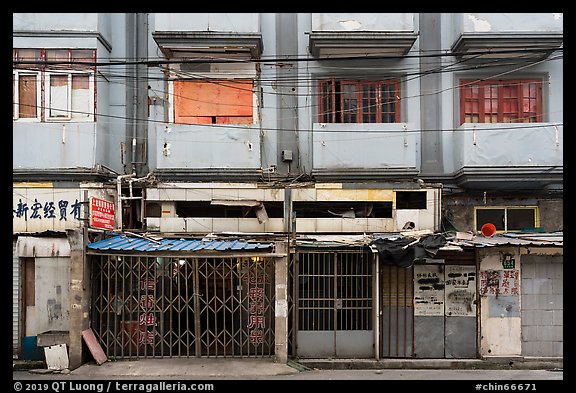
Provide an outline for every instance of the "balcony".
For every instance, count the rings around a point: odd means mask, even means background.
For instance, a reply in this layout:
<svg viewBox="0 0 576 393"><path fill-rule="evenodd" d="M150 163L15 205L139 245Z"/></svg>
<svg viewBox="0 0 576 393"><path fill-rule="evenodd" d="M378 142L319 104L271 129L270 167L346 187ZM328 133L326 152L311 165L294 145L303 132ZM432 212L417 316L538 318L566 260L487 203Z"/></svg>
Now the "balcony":
<svg viewBox="0 0 576 393"><path fill-rule="evenodd" d="M563 126L548 123L512 124L505 123L495 124L476 124L466 123L453 132L454 138L454 153L457 185L468 187L482 187L488 184L499 183L509 189L515 188L544 186L552 182L562 182L563 166Z"/></svg>
<svg viewBox="0 0 576 393"><path fill-rule="evenodd" d="M477 53L487 53L480 58L512 58L516 57L536 59L546 58L554 51L563 46L563 19L562 14L556 13L537 14L515 13L510 14L494 13L459 13L454 15L454 37L451 50L458 53L464 58L468 52Z"/></svg>
<svg viewBox="0 0 576 393"><path fill-rule="evenodd" d="M410 124L403 123L385 124L337 124L315 123L313 127L313 175L324 180L336 179L353 180L375 180L385 178L402 180L414 178L419 172L417 165L417 157L419 153L419 133L410 131L412 128Z"/></svg>
<svg viewBox="0 0 576 393"><path fill-rule="evenodd" d="M417 33L414 29L414 14L410 13L392 14L351 14L324 13L320 14L312 14L312 30L309 37L309 45L311 54L318 58L328 58L332 57L365 55L366 56L402 56L408 53L417 39Z"/></svg>
<svg viewBox="0 0 576 393"><path fill-rule="evenodd" d="M158 127L156 131L156 144L154 148L156 151L157 163L155 171L160 177L165 176L173 179L190 180L194 179L199 180L206 176L218 175L220 179L226 178L230 179L257 180L261 173L261 157L259 129L257 124L244 124L240 127L229 126L231 127L203 125L187 125L171 124L169 128Z"/></svg>

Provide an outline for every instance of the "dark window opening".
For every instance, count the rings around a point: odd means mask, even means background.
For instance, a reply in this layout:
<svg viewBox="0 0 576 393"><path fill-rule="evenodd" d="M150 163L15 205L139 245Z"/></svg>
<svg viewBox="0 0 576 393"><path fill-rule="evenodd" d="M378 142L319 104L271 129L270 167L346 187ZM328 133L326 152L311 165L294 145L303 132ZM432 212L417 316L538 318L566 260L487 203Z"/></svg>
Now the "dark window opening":
<svg viewBox="0 0 576 393"><path fill-rule="evenodd" d="M535 209L507 209L507 230L515 230L530 229L535 228Z"/></svg>
<svg viewBox="0 0 576 393"><path fill-rule="evenodd" d="M141 218L142 200L140 199L122 199L122 223L123 229L139 229L143 228L142 217ZM138 188L132 188L132 195L135 197L142 197L142 189ZM130 190L127 188L122 188L122 195L127 198L130 194Z"/></svg>
<svg viewBox="0 0 576 393"><path fill-rule="evenodd" d="M392 202L343 202L293 202L293 209L296 214L296 218L335 218L339 217L346 218L392 218Z"/></svg>
<svg viewBox="0 0 576 393"><path fill-rule="evenodd" d="M427 191L397 191L396 194L396 209L427 209Z"/></svg>
<svg viewBox="0 0 576 393"><path fill-rule="evenodd" d="M501 231L505 230L505 209L478 209L476 212L477 217L477 221L476 230L480 231L483 225L487 223L493 224L497 228L495 229Z"/></svg>
<svg viewBox="0 0 576 393"><path fill-rule="evenodd" d="M214 218L256 218L254 206L235 206L215 205L211 204L211 201L180 201L176 203L176 213L178 217ZM269 218L282 218L284 210L283 202L263 202L267 214Z"/></svg>
<svg viewBox="0 0 576 393"><path fill-rule="evenodd" d="M536 228L537 214L536 208L527 208L504 207L500 208L478 208L476 211L476 228L479 232L485 223L491 223L495 225L497 230L502 231L519 231L527 229L532 229Z"/></svg>
<svg viewBox="0 0 576 393"><path fill-rule="evenodd" d="M146 206L146 217L161 217L161 205L158 203L147 203Z"/></svg>

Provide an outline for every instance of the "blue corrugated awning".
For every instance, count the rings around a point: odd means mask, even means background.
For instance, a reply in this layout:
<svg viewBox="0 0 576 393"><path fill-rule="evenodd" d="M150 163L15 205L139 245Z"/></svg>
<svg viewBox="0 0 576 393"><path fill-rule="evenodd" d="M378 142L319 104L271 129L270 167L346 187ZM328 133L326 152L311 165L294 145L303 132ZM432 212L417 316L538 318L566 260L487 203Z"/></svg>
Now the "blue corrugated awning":
<svg viewBox="0 0 576 393"><path fill-rule="evenodd" d="M89 250L114 251L143 251L147 252L160 251L198 251L202 250L213 251L242 251L269 250L273 248L273 243L260 243L248 242L237 240L219 240L207 241L191 239L161 239L159 240L131 237L124 235L120 235L92 243L87 246Z"/></svg>

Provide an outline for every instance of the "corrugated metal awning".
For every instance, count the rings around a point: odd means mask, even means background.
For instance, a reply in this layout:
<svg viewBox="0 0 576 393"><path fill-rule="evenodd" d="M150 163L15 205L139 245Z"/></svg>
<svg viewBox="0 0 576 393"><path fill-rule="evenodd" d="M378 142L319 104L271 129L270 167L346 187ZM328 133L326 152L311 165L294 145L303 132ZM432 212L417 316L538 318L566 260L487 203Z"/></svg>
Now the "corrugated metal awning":
<svg viewBox="0 0 576 393"><path fill-rule="evenodd" d="M120 235L111 238L92 243L87 246L89 250L116 251L136 251L140 252L167 251L246 251L271 250L274 243L254 243L238 240L214 240L210 241L190 239L169 239L165 238L157 240L153 239L139 238L131 237L124 235Z"/></svg>
<svg viewBox="0 0 576 393"><path fill-rule="evenodd" d="M476 236L469 240L461 240L454 243L459 245L477 247L500 246L506 245L515 246L563 246L563 232L556 232L552 233L507 233L490 237Z"/></svg>

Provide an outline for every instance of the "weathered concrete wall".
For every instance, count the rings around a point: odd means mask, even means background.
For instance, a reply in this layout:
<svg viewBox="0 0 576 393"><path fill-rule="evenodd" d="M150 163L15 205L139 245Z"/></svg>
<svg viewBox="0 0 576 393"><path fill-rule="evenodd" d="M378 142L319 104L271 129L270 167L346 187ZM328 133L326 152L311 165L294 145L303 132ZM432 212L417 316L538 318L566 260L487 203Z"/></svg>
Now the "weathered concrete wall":
<svg viewBox="0 0 576 393"><path fill-rule="evenodd" d="M312 13L312 27L314 31L414 31L415 27L413 13Z"/></svg>
<svg viewBox="0 0 576 393"><path fill-rule="evenodd" d="M563 198L549 195L542 197L531 196L530 198L508 197L491 197L489 193L486 202L486 206L537 206L538 208L540 227L548 232L560 231L563 230ZM442 207L443 215L460 231L474 231L474 207L478 207L485 206L483 197L477 196L468 196L449 195L442 197Z"/></svg>
<svg viewBox="0 0 576 393"><path fill-rule="evenodd" d="M275 267L275 320L274 324L275 330L275 361L282 363L286 363L288 359L288 285L288 256L276 259L274 263ZM283 254L287 253L286 242L276 242L276 252Z"/></svg>
<svg viewBox="0 0 576 393"><path fill-rule="evenodd" d="M77 229L73 230L67 230L68 239L71 251L69 281L70 285L69 300L70 307L69 338L70 345L69 350L70 369L74 369L83 364L83 358L82 331L89 328L90 298L90 272L85 255L86 240L85 229Z"/></svg>
<svg viewBox="0 0 576 393"><path fill-rule="evenodd" d="M520 305L520 249L513 247L490 247L486 249L478 249L478 256L480 263L479 291L480 301L480 326L481 330L480 345L480 353L481 357L500 356L521 356L521 328ZM502 258L505 253L510 254L516 260L515 269L503 269Z"/></svg>
<svg viewBox="0 0 576 393"><path fill-rule="evenodd" d="M13 314L12 315L13 337L13 350L14 354L16 354L20 345L20 310L21 306L20 299L20 266L19 259L16 252L16 241L13 241L13 260L12 279L13 277L12 286Z"/></svg>
<svg viewBox="0 0 576 393"><path fill-rule="evenodd" d="M161 31L206 31L243 32L258 32L260 28L260 14L256 13L155 13L156 23L156 30Z"/></svg>
<svg viewBox="0 0 576 393"><path fill-rule="evenodd" d="M521 255L522 275L522 308L521 312L522 330L522 355L540 357L563 357L563 255Z"/></svg>

